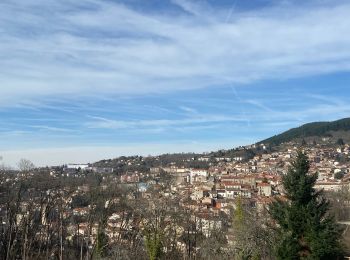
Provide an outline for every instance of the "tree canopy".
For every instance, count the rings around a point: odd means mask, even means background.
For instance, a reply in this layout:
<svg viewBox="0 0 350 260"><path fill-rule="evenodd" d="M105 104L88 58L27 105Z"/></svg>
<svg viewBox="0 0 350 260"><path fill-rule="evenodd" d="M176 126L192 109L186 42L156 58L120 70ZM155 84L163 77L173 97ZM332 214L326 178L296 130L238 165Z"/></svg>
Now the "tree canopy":
<svg viewBox="0 0 350 260"><path fill-rule="evenodd" d="M329 203L323 198L322 192L314 190L314 186L318 175L309 173L309 162L306 155L300 151L288 172L282 180L287 200L276 200L271 206L269 211L277 225L277 229L280 239L276 246L276 255L277 259L338 259L342 253L342 247L340 242L341 230L332 217L328 212L329 208Z"/></svg>
<svg viewBox="0 0 350 260"><path fill-rule="evenodd" d="M265 140L261 141L261 143L267 143L275 145L278 145L285 142L288 142L294 139L300 138L304 138L312 136L325 136L329 135L331 131L350 131L350 118L345 118L343 119L331 122L319 122L309 123L296 128L293 128L283 133L276 135Z"/></svg>

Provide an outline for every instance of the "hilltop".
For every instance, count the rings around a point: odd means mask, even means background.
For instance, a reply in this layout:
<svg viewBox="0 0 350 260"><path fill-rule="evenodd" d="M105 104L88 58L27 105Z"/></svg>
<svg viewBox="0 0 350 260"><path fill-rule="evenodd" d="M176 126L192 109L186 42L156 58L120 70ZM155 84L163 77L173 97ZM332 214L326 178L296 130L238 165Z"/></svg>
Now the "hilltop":
<svg viewBox="0 0 350 260"><path fill-rule="evenodd" d="M335 143L340 138L344 139L344 141L350 141L350 118L345 118L336 121L328 122L314 122L303 125L299 127L293 128L287 131L264 140L258 143L274 145L279 145L286 142L295 141L300 141L300 139L316 140L321 139L327 139L331 142Z"/></svg>
<svg viewBox="0 0 350 260"><path fill-rule="evenodd" d="M178 153L144 157L140 156L122 156L117 158L95 162L92 166L99 167L113 167L117 173L128 171L147 171L150 167L168 166L175 163L184 167L197 168L208 168L210 163L220 160L226 161L232 159L245 161L250 159L259 154L271 153L280 149L280 145L284 143L292 142L300 145L303 139L309 144L315 143L332 146L341 139L346 143L350 143L350 118L346 118L331 122L316 122L305 124L299 127L293 128L285 132L261 141L253 145L242 146L227 150L214 151L206 154L190 153Z"/></svg>

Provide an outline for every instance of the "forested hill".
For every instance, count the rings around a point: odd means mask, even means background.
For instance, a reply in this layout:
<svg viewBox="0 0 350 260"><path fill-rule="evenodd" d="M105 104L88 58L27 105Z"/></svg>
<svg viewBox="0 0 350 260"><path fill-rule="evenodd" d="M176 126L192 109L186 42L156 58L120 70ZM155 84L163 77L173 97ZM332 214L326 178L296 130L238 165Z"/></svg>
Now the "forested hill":
<svg viewBox="0 0 350 260"><path fill-rule="evenodd" d="M330 122L315 122L306 124L296 128L293 128L281 134L271 137L260 142L260 143L264 143L274 145L278 145L282 143L291 141L295 139L311 137L332 137L334 134L334 132L343 132L350 131L350 118L345 118L336 121Z"/></svg>
<svg viewBox="0 0 350 260"><path fill-rule="evenodd" d="M145 157L139 156L122 156L117 158L105 160L93 163L93 166L98 167L110 167L114 168L116 172L120 173L128 171L147 171L150 167L169 166L176 162L176 166L181 166L189 168L208 168L210 162L216 162L216 158L228 158L241 157L243 160L250 159L259 154L272 152L277 147L274 147L286 142L293 141L301 142L301 140L305 138L310 144L312 140L316 141L324 137L330 137L328 143L322 142L324 144L333 144L340 140L350 143L350 118L343 119L331 122L319 122L309 123L296 128L291 129L281 134L274 136L257 143L260 144L270 144L263 148L260 145L252 146L239 147L227 150L214 151L210 153L203 154L195 153L183 153L165 154L157 156L149 156ZM209 158L209 161L203 161L197 159L204 156Z"/></svg>

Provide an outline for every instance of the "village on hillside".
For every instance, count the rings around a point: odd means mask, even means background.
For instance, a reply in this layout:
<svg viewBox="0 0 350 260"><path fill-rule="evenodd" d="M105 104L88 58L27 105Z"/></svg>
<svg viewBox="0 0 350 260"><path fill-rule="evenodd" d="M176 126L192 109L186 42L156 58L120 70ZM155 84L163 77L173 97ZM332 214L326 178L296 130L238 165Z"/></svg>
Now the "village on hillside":
<svg viewBox="0 0 350 260"><path fill-rule="evenodd" d="M190 233L201 234L203 241L211 236L213 232L220 230L226 242L220 246L229 247L235 235L231 227L232 213L237 207L238 202L255 212L255 218L263 217L271 202L277 198L284 200L283 186L281 182L298 150L302 149L308 155L311 173L319 173L315 189L324 190L325 194L346 193L350 190L350 146L346 144L332 146L312 143L301 147L297 142L288 142L280 146L278 150L267 152L264 143L239 148L244 149L258 148L263 152L250 158L240 157L214 157L208 153L182 160L188 162L200 162L203 167L186 168L181 161L170 161L164 165L159 165L144 171L136 170L117 173L111 165L96 164L69 164L65 166L35 169L18 172L4 172L0 176L1 187L12 187L14 191L20 182L27 187L18 203L16 213L9 214L11 197L10 192L4 188L1 189L0 222L4 231L13 222L19 227L27 223L29 217L38 216L37 229L33 236L38 243L48 244L46 231L52 230L52 236L64 236L68 244L78 246L80 254L92 250L101 229L100 214L104 214L103 232L106 236L109 245L118 244L130 244L130 235L134 239L141 239L143 230L150 224L149 216L145 216L144 212L151 214L153 210L162 205L170 211L164 213L164 219L171 221L170 213L183 212L186 216L187 224L174 222L173 229L177 231L175 249L182 254L194 254L200 247L198 240L194 245ZM338 221L348 221L349 198L345 197L342 205L334 209ZM122 157L117 160L130 168L141 165L147 157ZM59 222L65 224L65 232L62 232ZM159 161L160 157L154 156L151 160ZM185 238L186 230L189 232Z"/></svg>

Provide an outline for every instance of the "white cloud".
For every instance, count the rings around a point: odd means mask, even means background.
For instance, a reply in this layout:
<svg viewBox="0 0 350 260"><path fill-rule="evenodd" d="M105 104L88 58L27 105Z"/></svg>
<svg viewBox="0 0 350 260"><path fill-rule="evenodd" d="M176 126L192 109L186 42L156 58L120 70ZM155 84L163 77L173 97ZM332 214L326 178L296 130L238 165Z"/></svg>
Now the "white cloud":
<svg viewBox="0 0 350 260"><path fill-rule="evenodd" d="M1 105L8 105L19 99L58 95L79 95L83 93L102 93L137 94L216 86L229 83L248 83L263 79L287 78L340 71L349 71L350 67L350 20L347 16L350 12L350 4L335 2L326 6L318 5L311 5L300 7L291 4L272 7L249 12L233 12L230 20L226 23L227 11L208 6L195 5L188 1L178 0L174 1L189 13L175 16L164 13L156 15L138 12L124 5L91 0L79 1L44 1L32 0L24 1L14 0L1 3L0 27L2 31L0 38L1 60L0 58Z"/></svg>
<svg viewBox="0 0 350 260"><path fill-rule="evenodd" d="M53 132L55 132L70 133L75 131L70 129L58 127L54 127L43 125L32 125L28 126L28 127L39 130Z"/></svg>
<svg viewBox="0 0 350 260"><path fill-rule="evenodd" d="M100 117L90 116L90 118L94 120L86 123L86 126L90 128L120 129L140 128L155 127L163 127L184 126L200 124L204 124L222 122L245 122L247 118L240 116L214 115L197 115L199 116L179 119L169 119L147 120L133 120L135 121L127 120L116 120Z"/></svg>

